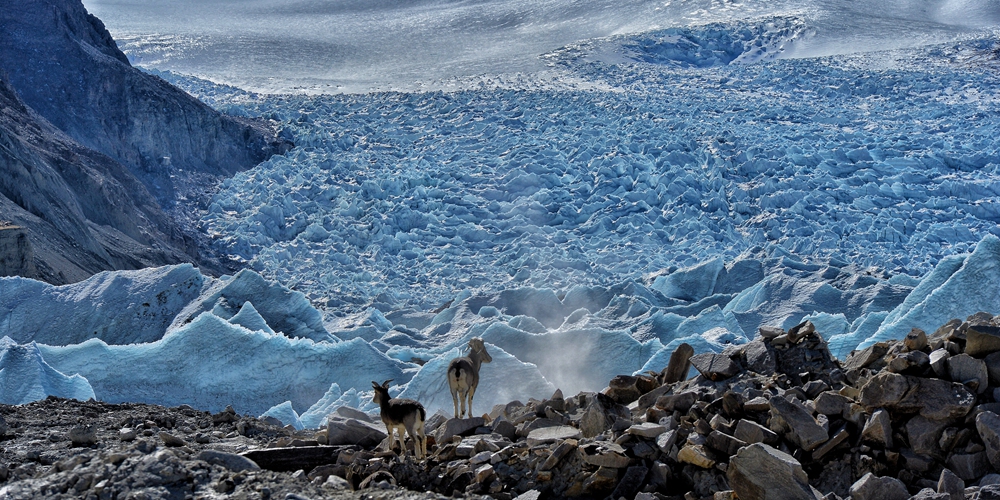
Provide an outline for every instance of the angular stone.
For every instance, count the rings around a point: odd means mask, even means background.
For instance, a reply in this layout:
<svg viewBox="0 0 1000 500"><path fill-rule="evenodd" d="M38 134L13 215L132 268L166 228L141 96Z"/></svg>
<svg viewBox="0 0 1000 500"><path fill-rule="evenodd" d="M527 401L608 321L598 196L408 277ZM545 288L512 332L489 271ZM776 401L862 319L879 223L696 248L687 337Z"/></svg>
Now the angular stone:
<svg viewBox="0 0 1000 500"><path fill-rule="evenodd" d="M761 337L769 340L779 336L785 334L785 332L782 328L775 326L760 326L758 330Z"/></svg>
<svg viewBox="0 0 1000 500"><path fill-rule="evenodd" d="M862 437L865 442L871 443L886 449L892 448L892 432L890 416L886 410L879 409L870 416L862 431Z"/></svg>
<svg viewBox="0 0 1000 500"><path fill-rule="evenodd" d="M602 392L610 397L620 404L628 404L638 399L642 394L636 385L639 377L627 375L617 375L609 382L609 386Z"/></svg>
<svg viewBox="0 0 1000 500"><path fill-rule="evenodd" d="M495 473L493 468L491 464L486 464L481 466L475 470L475 482L482 484L484 483L493 477Z"/></svg>
<svg viewBox="0 0 1000 500"><path fill-rule="evenodd" d="M995 470L1000 470L1000 417L996 413L989 411L985 411L976 416L976 428L984 444L986 454L989 461Z"/></svg>
<svg viewBox="0 0 1000 500"><path fill-rule="evenodd" d="M494 433L498 434L509 440L513 440L516 436L516 427L508 420L505 417L501 416L492 422L491 429Z"/></svg>
<svg viewBox="0 0 1000 500"><path fill-rule="evenodd" d="M180 447L188 444L182 439L164 431L159 432L160 438L166 446L171 447Z"/></svg>
<svg viewBox="0 0 1000 500"><path fill-rule="evenodd" d="M929 362L932 369L936 376L940 378L945 378L948 374L948 361L950 354L947 350L942 348L933 351L929 356Z"/></svg>
<svg viewBox="0 0 1000 500"><path fill-rule="evenodd" d="M677 461L683 463L688 463L706 469L712 468L716 462L709 455L702 445L685 445L679 450L677 457Z"/></svg>
<svg viewBox="0 0 1000 500"><path fill-rule="evenodd" d="M734 437L721 432L717 430L713 430L706 438L706 444L711 448L721 452L728 456L736 454L739 449L747 445L747 443Z"/></svg>
<svg viewBox="0 0 1000 500"><path fill-rule="evenodd" d="M724 380L730 378L740 372L740 366L727 356L721 354L709 353L703 353L691 357L690 360L692 366L708 379L715 381Z"/></svg>
<svg viewBox="0 0 1000 500"><path fill-rule="evenodd" d="M963 417L971 410L976 400L975 396L962 384L931 378L923 378L896 374L883 371L867 382L861 390L860 403L870 410L882 407L903 412L917 412L930 419L942 420Z"/></svg>
<svg viewBox="0 0 1000 500"><path fill-rule="evenodd" d="M686 343L681 343L672 354L667 366L661 373L660 378L662 384L672 384L686 379L691 366L690 359L694 353L693 347Z"/></svg>
<svg viewBox="0 0 1000 500"><path fill-rule="evenodd" d="M582 437L580 429L570 426L559 426L555 427L546 427L533 430L527 435L527 444L532 447L540 445L568 439L578 439Z"/></svg>
<svg viewBox="0 0 1000 500"><path fill-rule="evenodd" d="M820 498L809 485L808 477L797 460L790 455L764 444L756 443L740 449L736 455L731 458L726 472L729 485L740 500L799 499L816 499Z"/></svg>
<svg viewBox="0 0 1000 500"><path fill-rule="evenodd" d="M667 430L665 426L647 422L644 423L633 425L627 429L628 434L651 439L655 438Z"/></svg>
<svg viewBox="0 0 1000 500"><path fill-rule="evenodd" d="M844 362L843 367L845 371L855 371L868 366L872 364L876 361L882 359L888 351L887 344L880 342L866 348L860 351L852 351Z"/></svg>
<svg viewBox="0 0 1000 500"><path fill-rule="evenodd" d="M338 416L345 418L351 418L368 422L376 422L369 415L357 409L346 406L339 406L333 413Z"/></svg>
<svg viewBox="0 0 1000 500"><path fill-rule="evenodd" d="M950 495L943 493L938 493L930 488L922 488L916 495L912 496L909 500L950 500Z"/></svg>
<svg viewBox="0 0 1000 500"><path fill-rule="evenodd" d="M813 452L812 457L815 460L820 460L828 453L846 440L849 436L847 430L842 428L830 439Z"/></svg>
<svg viewBox="0 0 1000 500"><path fill-rule="evenodd" d="M743 351L746 361L748 370L762 374L769 375L774 373L776 368L776 362L772 347L763 341L758 340L747 343Z"/></svg>
<svg viewBox="0 0 1000 500"><path fill-rule="evenodd" d="M958 476L950 470L946 468L942 470L937 486L937 492L947 494L950 500L965 500L965 482Z"/></svg>
<svg viewBox="0 0 1000 500"><path fill-rule="evenodd" d="M949 358L947 363L949 376L952 381L962 383L971 387L975 387L978 394L983 394L987 391L989 377L986 363L982 360L974 358L968 354L963 353Z"/></svg>
<svg viewBox="0 0 1000 500"><path fill-rule="evenodd" d="M947 464L952 471L961 478L966 481L972 481L981 477L990 471L990 464L985 452L977 452L979 453L953 454L948 457Z"/></svg>
<svg viewBox="0 0 1000 500"><path fill-rule="evenodd" d="M199 452L195 458L211 464L222 466L233 472L238 472L248 470L259 470L260 468L255 461L240 455L214 450L206 449Z"/></svg>
<svg viewBox="0 0 1000 500"><path fill-rule="evenodd" d="M741 419L737 424L734 433L734 437L749 444L758 443L776 444L779 439L778 435L769 429L749 420Z"/></svg>
<svg viewBox="0 0 1000 500"><path fill-rule="evenodd" d="M931 420L919 415L908 420L905 426L906 433L911 447L914 452L920 455L937 458L943 458L943 453L940 447L939 442L942 432L949 423L946 421Z"/></svg>
<svg viewBox="0 0 1000 500"><path fill-rule="evenodd" d="M327 441L329 445L358 445L366 448L376 446L388 436L384 426L356 419L331 416L328 420L327 431ZM444 442L439 440L438 443Z"/></svg>
<svg viewBox="0 0 1000 500"><path fill-rule="evenodd" d="M663 453L669 453L671 449L676 443L678 435L678 430L669 430L659 435L656 440L657 446Z"/></svg>
<svg viewBox="0 0 1000 500"><path fill-rule="evenodd" d="M838 416L843 415L850 401L847 397L843 396L836 392L832 391L827 391L818 395L814 401L814 406L817 413L830 416L834 415Z"/></svg>
<svg viewBox="0 0 1000 500"><path fill-rule="evenodd" d="M616 468L608 467L601 467L584 481L582 495L594 498L602 498L613 489L617 481L617 477L618 473Z"/></svg>
<svg viewBox="0 0 1000 500"><path fill-rule="evenodd" d="M921 351L911 351L902 354L891 360L888 366L889 372L898 373L908 372L916 374L922 373L930 365L930 359L928 355Z"/></svg>
<svg viewBox="0 0 1000 500"><path fill-rule="evenodd" d="M631 461L628 457L624 455L625 451L621 446L611 442L598 442L586 445L580 448L583 453L582 457L584 462L601 467L620 468L624 468L628 466Z"/></svg>
<svg viewBox="0 0 1000 500"><path fill-rule="evenodd" d="M435 443L445 443L451 440L452 437L457 435L462 436L469 435L477 428L485 425L485 420L481 417L474 417L465 419L457 418L452 418L448 420L438 428L435 434Z"/></svg>
<svg viewBox="0 0 1000 500"><path fill-rule="evenodd" d="M648 467L640 466L631 466L627 470L610 496L610 498L616 499L621 498L634 498L641 487L645 478L649 471Z"/></svg>
<svg viewBox="0 0 1000 500"><path fill-rule="evenodd" d="M687 412L698 399L698 394L694 392L683 392L679 394L663 395L656 400L656 407L668 412L676 411Z"/></svg>
<svg viewBox="0 0 1000 500"><path fill-rule="evenodd" d="M68 436L72 444L72 446L81 447L91 446L97 443L96 425L77 425L70 429L68 433Z"/></svg>
<svg viewBox="0 0 1000 500"><path fill-rule="evenodd" d="M910 333L906 335L903 341L905 348L909 351L918 351L922 350L928 346L928 342L926 334L924 331L918 328L912 328Z"/></svg>
<svg viewBox="0 0 1000 500"><path fill-rule="evenodd" d="M966 340L965 353L972 356L978 357L982 357L989 354L1000 351L1000 327L990 326L971 326L966 332Z"/></svg>
<svg viewBox="0 0 1000 500"><path fill-rule="evenodd" d="M994 387L1000 387L1000 351L989 355L984 358L985 364L986 362L990 385Z"/></svg>
<svg viewBox="0 0 1000 500"><path fill-rule="evenodd" d="M570 439L561 443L553 450L548 458L539 466L539 470L550 470L556 466L561 459L573 450L577 448L578 443L576 440Z"/></svg>
<svg viewBox="0 0 1000 500"><path fill-rule="evenodd" d="M898 479L891 477L878 477L868 472L850 487L849 493L852 500L871 500L875 499L884 500L908 500L910 495L904 483Z"/></svg>
<svg viewBox="0 0 1000 500"><path fill-rule="evenodd" d="M759 396L748 400L750 401L745 402L743 406L745 411L752 412L757 412L768 411L770 407L768 399L761 396Z"/></svg>
<svg viewBox="0 0 1000 500"><path fill-rule="evenodd" d="M786 438L804 450L810 452L829 439L827 432L802 406L791 402L782 397L775 396L770 399L771 417L770 426L771 430L785 434Z"/></svg>

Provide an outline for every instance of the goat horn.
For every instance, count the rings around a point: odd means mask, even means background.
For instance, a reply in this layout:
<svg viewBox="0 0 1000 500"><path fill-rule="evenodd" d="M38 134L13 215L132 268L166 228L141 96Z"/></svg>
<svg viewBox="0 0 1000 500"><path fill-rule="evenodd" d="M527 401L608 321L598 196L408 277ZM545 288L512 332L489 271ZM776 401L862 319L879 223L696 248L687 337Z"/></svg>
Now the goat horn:
<svg viewBox="0 0 1000 500"><path fill-rule="evenodd" d="M389 380L384 381L381 387L386 388L386 390L389 386L389 383L393 380L391 379L387 379Z"/></svg>

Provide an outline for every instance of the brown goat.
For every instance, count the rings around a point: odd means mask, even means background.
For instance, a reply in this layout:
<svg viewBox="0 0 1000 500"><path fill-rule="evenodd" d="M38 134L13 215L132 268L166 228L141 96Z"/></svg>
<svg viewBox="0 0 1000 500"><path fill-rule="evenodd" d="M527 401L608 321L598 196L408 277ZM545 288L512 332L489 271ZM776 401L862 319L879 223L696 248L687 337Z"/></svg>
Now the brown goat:
<svg viewBox="0 0 1000 500"><path fill-rule="evenodd" d="M419 402L410 399L390 398L388 388L391 380L387 380L380 385L376 382L372 381L374 391L373 402L380 405L380 416L387 429L388 437L388 448L392 449L395 431L398 431L398 439L403 457L407 454L404 442L404 430L414 441L414 451L416 458L420 460L427 456L427 441L424 432L424 425L426 417L426 412L424 408Z"/></svg>
<svg viewBox="0 0 1000 500"><path fill-rule="evenodd" d="M479 371L482 363L490 363L493 359L486 350L483 339L475 337L469 340L469 356L452 359L448 368L447 377L455 408L455 418L464 418L466 414L466 396L468 400L468 416L472 416L472 400L479 382ZM459 410L459 403L461 399L461 414Z"/></svg>

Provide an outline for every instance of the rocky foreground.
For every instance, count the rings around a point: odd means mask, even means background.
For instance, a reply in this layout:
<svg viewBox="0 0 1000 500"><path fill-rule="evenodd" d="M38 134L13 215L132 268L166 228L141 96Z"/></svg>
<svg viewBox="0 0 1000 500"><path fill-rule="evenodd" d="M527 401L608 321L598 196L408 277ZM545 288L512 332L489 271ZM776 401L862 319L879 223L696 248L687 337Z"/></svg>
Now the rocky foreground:
<svg viewBox="0 0 1000 500"><path fill-rule="evenodd" d="M136 404L114 405L51 398L22 406L0 406L0 498L178 498L231 496L239 498L402 498L486 495L497 499L555 497L766 499L1000 499L1000 318L980 312L963 322L955 319L929 335L915 328L904 340L877 344L853 353L843 363L831 357L822 336L808 322L786 331L764 327L755 341L714 354L691 355L690 346L681 345L661 374L616 377L602 393L583 393L567 398L558 391L549 400L500 405L481 417L453 420L440 413L427 418L430 458L420 462L383 449L385 434L383 424L347 407L336 411L323 431L295 431L270 419L261 420L227 411L215 415L185 407L169 408ZM691 365L701 374L682 381Z"/></svg>

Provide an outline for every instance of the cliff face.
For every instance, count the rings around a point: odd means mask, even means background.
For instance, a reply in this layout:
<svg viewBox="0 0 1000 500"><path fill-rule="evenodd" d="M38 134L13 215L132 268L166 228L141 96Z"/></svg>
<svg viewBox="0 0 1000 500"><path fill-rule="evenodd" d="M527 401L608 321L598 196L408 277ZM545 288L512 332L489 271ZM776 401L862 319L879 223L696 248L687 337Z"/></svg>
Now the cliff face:
<svg viewBox="0 0 1000 500"><path fill-rule="evenodd" d="M34 253L26 230L22 227L7 225L0 221L0 276L14 276L37 277L37 271L34 265Z"/></svg>
<svg viewBox="0 0 1000 500"><path fill-rule="evenodd" d="M20 101L12 88L0 80L0 219L20 227L16 239L13 230L6 234L11 240L0 258L5 262L1 274L33 277L54 283L74 282L103 270L126 269L196 260L197 254L190 239L185 237L169 217L164 214L142 184L120 164L107 156L80 145L54 127ZM12 264L25 260L20 249L32 249L31 265Z"/></svg>
<svg viewBox="0 0 1000 500"><path fill-rule="evenodd" d="M58 128L83 145L104 153L128 167L166 209L185 193L177 193L185 180L175 176L189 172L220 176L246 169L287 148L267 127L223 115L157 77L132 68L100 20L86 12L81 0L24 0L7 3L0 11L0 26L4 27L0 41L0 68L25 103Z"/></svg>

